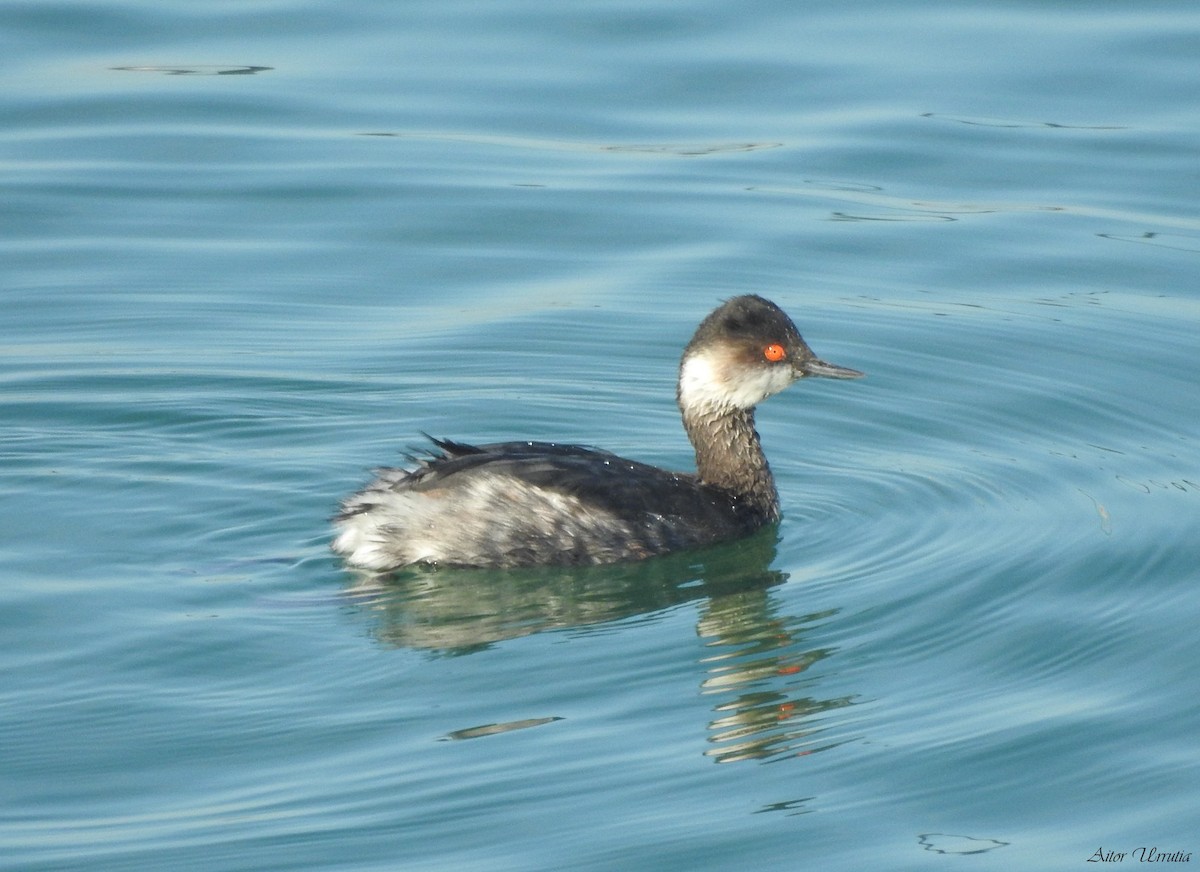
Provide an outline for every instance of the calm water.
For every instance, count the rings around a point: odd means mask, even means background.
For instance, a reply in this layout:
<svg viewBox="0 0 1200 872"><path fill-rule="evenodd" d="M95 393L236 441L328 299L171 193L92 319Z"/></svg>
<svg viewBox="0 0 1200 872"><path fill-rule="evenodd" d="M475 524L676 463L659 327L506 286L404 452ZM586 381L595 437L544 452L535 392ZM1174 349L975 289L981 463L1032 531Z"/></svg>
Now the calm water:
<svg viewBox="0 0 1200 872"><path fill-rule="evenodd" d="M1 3L0 150L3 329L0 593L0 867L25 870L1077 869L1099 850L1199 854L1200 471L1198 449L1200 11L1187 2L643 3L28 1ZM676 357L698 321L722 296L758 291L785 306L822 357L870 373L863 383L806 382L764 406L758 417L788 513L780 529L724 549L590 572L418 573L379 584L348 574L327 551L336 501L427 431L463 439L576 439L682 469L692 462L672 404Z"/></svg>

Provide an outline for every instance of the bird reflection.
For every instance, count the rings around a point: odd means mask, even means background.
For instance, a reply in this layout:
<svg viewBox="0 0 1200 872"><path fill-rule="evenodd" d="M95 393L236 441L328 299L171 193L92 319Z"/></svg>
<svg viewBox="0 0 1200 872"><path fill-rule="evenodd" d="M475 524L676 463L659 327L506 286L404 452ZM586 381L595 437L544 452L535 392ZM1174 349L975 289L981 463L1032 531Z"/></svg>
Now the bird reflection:
<svg viewBox="0 0 1200 872"><path fill-rule="evenodd" d="M786 574L769 568L775 554L776 530L766 529L748 539L718 547L669 555L641 562L603 566L490 569L413 568L385 577L363 574L350 592L378 617L377 640L390 646L416 649L443 656L469 654L508 640L550 630L584 628L639 615L651 614L684 602L750 590L763 591L785 581Z"/></svg>
<svg viewBox="0 0 1200 872"><path fill-rule="evenodd" d="M820 698L809 669L832 654L832 648L805 648L803 637L836 613L832 610L798 617L779 613L779 601L771 590L787 579L786 573L769 568L775 556L777 532L770 527L749 538L721 546L628 564L576 568L540 567L505 570L412 568L388 576L362 575L348 592L378 621L372 633L380 643L393 647L419 650L438 657L466 655L488 649L499 643L545 631L594 627L634 616L652 614L688 601L700 601L697 631L707 652L699 660L699 693L714 697L705 756L721 763L749 760L766 761L809 754L841 743L825 734L821 714L852 704L851 697Z"/></svg>
<svg viewBox="0 0 1200 872"><path fill-rule="evenodd" d="M762 591L745 591L711 599L698 622L698 632L712 652L700 660L707 673L701 684L701 692L723 697L713 708L716 716L709 724L711 746L704 754L722 764L750 759L769 760L790 756L803 756L841 743L825 736L819 715L852 704L851 697L819 698L813 695L817 682L806 675L810 667L834 653L830 648L803 648L803 635L836 613L836 609L798 617L775 615L775 602Z"/></svg>

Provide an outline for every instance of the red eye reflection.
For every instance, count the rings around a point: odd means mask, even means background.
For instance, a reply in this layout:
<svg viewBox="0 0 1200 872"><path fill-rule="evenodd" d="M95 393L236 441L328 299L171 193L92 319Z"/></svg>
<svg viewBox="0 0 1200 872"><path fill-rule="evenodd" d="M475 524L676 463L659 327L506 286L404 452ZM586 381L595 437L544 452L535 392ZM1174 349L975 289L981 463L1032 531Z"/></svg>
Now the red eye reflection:
<svg viewBox="0 0 1200 872"><path fill-rule="evenodd" d="M782 360L786 357L786 350L781 344L773 343L764 347L763 351L763 355L766 360L772 362L778 362Z"/></svg>

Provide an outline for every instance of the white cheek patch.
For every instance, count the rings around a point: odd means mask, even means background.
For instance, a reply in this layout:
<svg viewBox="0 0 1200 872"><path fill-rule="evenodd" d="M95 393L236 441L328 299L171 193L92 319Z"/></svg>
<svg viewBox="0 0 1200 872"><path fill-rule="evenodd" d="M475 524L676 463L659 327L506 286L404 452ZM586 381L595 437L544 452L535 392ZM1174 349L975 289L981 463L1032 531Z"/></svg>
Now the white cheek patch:
<svg viewBox="0 0 1200 872"><path fill-rule="evenodd" d="M696 407L725 405L723 392L720 387L724 380L718 361L709 353L697 353L685 358L681 368L679 386L681 404L686 407Z"/></svg>
<svg viewBox="0 0 1200 872"><path fill-rule="evenodd" d="M795 379L791 369L785 365L756 368L740 372L731 363L728 357L718 352L708 351L692 354L682 364L679 387L682 406L693 408L730 408L749 409L766 398L786 388Z"/></svg>

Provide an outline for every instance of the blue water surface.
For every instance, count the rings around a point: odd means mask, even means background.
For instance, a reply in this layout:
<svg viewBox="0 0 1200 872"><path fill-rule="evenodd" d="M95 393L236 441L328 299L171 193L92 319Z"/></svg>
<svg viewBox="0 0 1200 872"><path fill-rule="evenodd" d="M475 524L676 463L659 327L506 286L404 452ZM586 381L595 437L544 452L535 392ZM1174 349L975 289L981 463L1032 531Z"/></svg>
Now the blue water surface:
<svg viewBox="0 0 1200 872"><path fill-rule="evenodd" d="M26 0L0 3L0 290L4 362L0 372L0 749L0 867L24 870L345 870L1070 869L1102 852L1199 863L1200 473L1198 451L1200 9L1188 2L782 2L409 3L317 0ZM822 358L868 372L866 381L802 383L762 407L758 420L787 514L780 527L734 545L627 566L580 570L414 572L381 581L347 572L327 549L336 502L429 433L473 441L525 438L593 443L641 460L687 470L692 458L673 405L677 357L698 321L722 298L753 291L782 304Z"/></svg>

